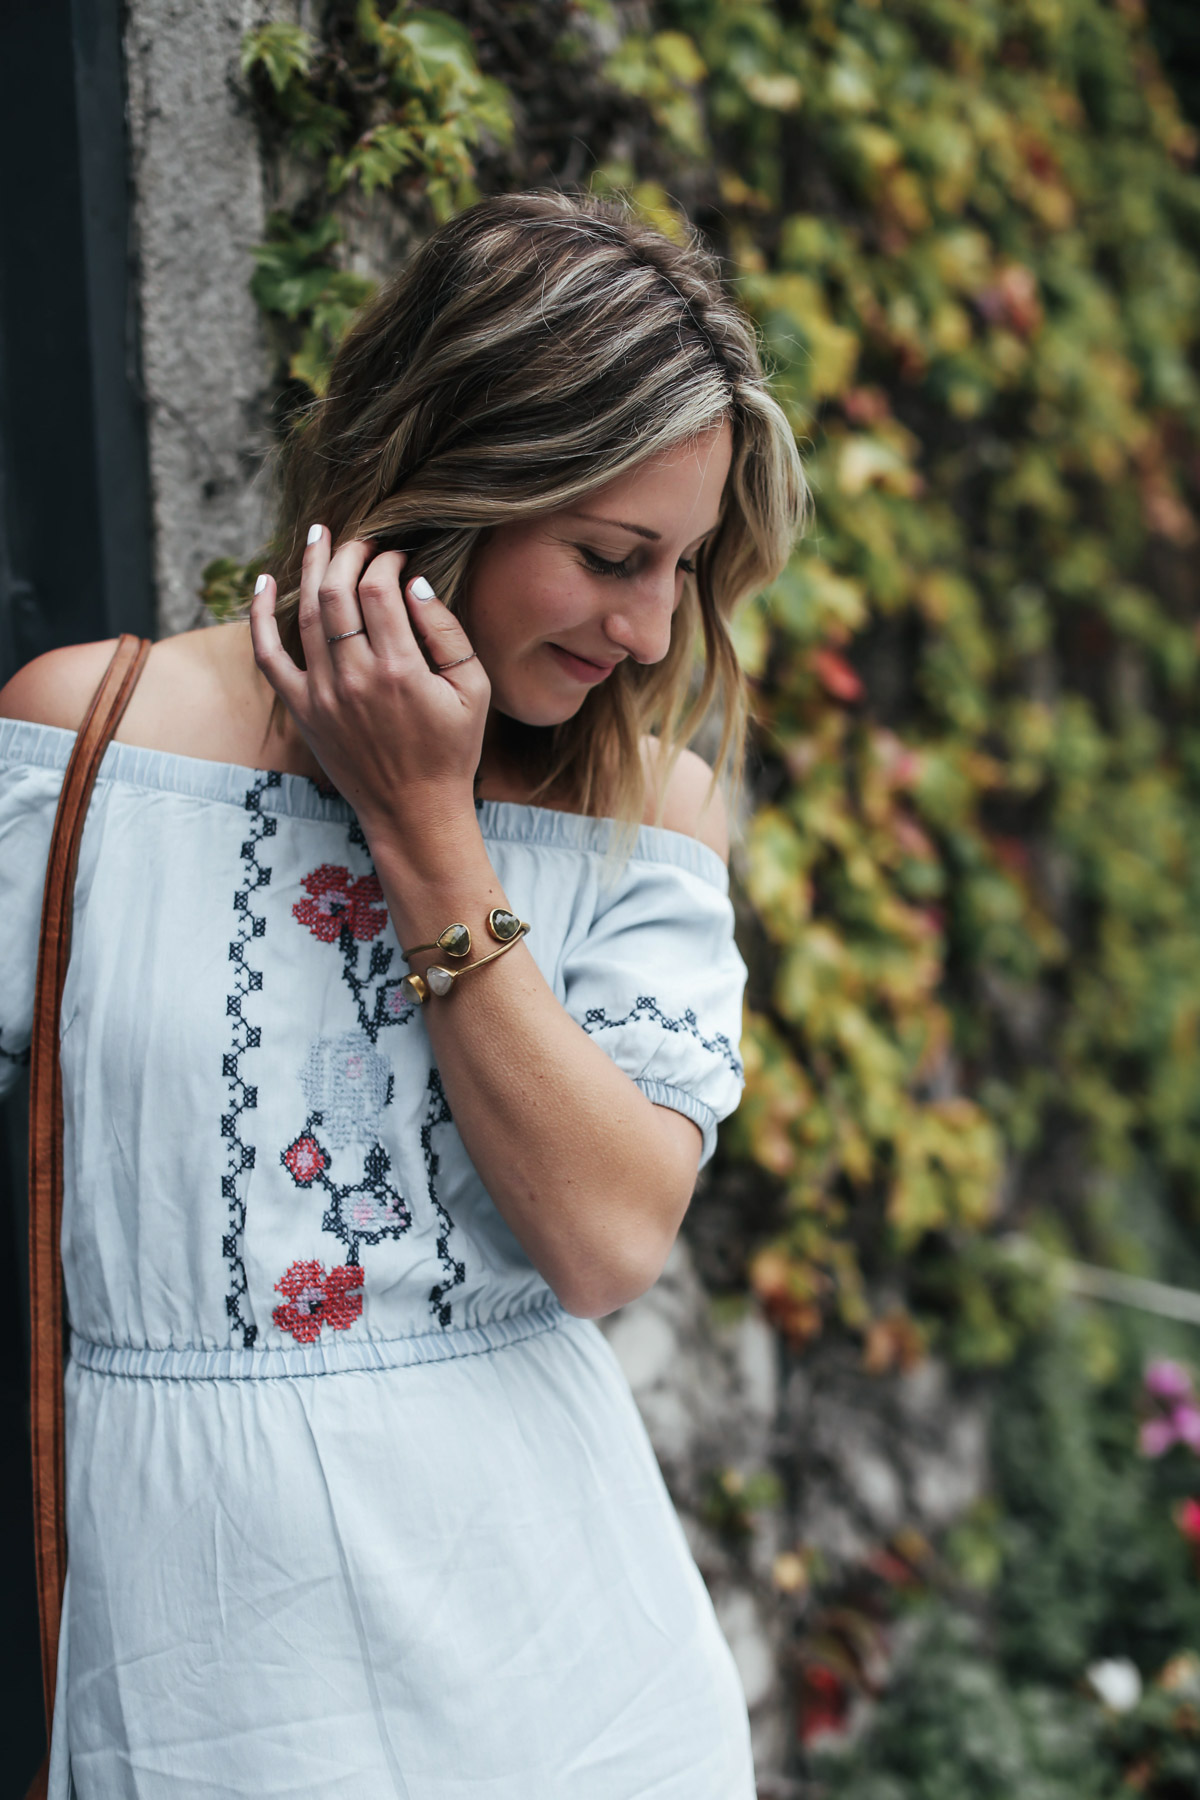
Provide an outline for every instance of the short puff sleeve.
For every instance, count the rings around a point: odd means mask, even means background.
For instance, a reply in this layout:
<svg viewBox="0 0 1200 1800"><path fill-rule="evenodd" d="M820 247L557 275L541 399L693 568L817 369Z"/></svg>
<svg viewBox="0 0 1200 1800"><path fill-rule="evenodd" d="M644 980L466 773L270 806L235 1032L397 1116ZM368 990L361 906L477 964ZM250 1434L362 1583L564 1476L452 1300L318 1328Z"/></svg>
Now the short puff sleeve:
<svg viewBox="0 0 1200 1800"><path fill-rule="evenodd" d="M679 1110L696 1123L703 1134L702 1166L714 1153L717 1124L738 1106L744 1080L739 1048L746 969L735 943L727 874L719 858L705 846L679 836L676 860L631 858L618 882L601 891L596 913L585 936L568 948L564 963L566 1009L653 1103ZM669 844L677 834L655 833Z"/></svg>

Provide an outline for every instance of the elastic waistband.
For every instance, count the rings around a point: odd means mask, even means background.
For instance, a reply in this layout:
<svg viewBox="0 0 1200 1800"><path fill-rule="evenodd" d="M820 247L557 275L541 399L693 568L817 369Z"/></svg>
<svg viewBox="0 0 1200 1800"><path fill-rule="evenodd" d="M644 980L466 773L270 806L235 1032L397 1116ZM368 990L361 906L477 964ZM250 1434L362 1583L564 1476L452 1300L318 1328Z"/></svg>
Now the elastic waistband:
<svg viewBox="0 0 1200 1800"><path fill-rule="evenodd" d="M329 1336L309 1345L208 1349L199 1347L159 1348L100 1344L71 1333L69 1358L74 1366L94 1373L147 1379L206 1380L286 1379L344 1372L387 1370L487 1353L555 1329L571 1315L557 1301L484 1323L386 1340Z"/></svg>

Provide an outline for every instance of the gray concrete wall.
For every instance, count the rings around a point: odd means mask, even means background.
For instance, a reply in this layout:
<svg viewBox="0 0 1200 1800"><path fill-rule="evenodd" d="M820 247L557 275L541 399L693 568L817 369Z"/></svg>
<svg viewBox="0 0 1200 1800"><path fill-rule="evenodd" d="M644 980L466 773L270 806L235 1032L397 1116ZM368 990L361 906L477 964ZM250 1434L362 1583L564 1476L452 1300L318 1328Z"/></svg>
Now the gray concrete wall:
<svg viewBox="0 0 1200 1800"><path fill-rule="evenodd" d="M135 226L139 251L142 354L146 393L155 542L158 629L169 633L200 623L198 592L202 567L218 555L247 558L264 536L270 499L263 465L269 445L265 414L270 363L263 328L247 286L253 269L251 249L263 236L266 205L262 162L252 110L239 75L238 58L243 33L270 15L259 0L129 0L126 45Z"/></svg>

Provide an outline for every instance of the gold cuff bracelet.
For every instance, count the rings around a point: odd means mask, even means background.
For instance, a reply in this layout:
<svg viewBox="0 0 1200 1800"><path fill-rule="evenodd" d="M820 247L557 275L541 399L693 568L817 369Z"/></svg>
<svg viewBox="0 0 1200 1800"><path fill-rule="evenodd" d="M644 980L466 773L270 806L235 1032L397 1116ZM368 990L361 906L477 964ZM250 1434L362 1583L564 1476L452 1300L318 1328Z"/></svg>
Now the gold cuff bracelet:
<svg viewBox="0 0 1200 1800"><path fill-rule="evenodd" d="M431 993L440 997L448 995L459 976L490 963L508 951L528 933L531 926L504 908L494 908L487 917L487 929L500 948L464 966L453 970L438 964L429 967L424 976L414 973L404 977L399 986L403 997L414 1004L424 1004ZM466 924L454 923L449 926L431 943L416 946L402 955L406 961L423 950L441 949L449 956L459 961L470 952L471 934Z"/></svg>

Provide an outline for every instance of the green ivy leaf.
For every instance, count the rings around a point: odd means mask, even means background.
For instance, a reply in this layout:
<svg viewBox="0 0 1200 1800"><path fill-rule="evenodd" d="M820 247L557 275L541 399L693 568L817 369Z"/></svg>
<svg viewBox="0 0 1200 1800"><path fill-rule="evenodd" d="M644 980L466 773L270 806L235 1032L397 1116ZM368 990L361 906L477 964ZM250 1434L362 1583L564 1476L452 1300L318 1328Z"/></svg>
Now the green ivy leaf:
<svg viewBox="0 0 1200 1800"><path fill-rule="evenodd" d="M315 45L309 33L300 26L285 22L273 22L247 34L242 43L240 63L242 74L248 76L257 66L264 69L277 95L281 95L293 84L306 76L313 60Z"/></svg>

